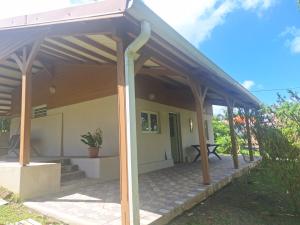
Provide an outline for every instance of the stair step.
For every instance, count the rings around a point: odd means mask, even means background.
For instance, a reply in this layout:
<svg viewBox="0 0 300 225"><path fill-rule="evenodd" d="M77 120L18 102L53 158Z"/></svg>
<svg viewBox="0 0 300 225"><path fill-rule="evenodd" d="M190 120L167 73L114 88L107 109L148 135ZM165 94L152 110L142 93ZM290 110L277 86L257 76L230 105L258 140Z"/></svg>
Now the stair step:
<svg viewBox="0 0 300 225"><path fill-rule="evenodd" d="M60 162L62 166L69 165L73 164L71 163L71 159L61 159Z"/></svg>
<svg viewBox="0 0 300 225"><path fill-rule="evenodd" d="M85 176L85 172L83 171L78 170L78 171L69 172L63 173L61 175L61 181L64 182L73 180L78 179L84 178Z"/></svg>
<svg viewBox="0 0 300 225"><path fill-rule="evenodd" d="M70 164L72 165L62 165L61 168L61 173L65 173L78 171L79 169L78 165L74 165Z"/></svg>

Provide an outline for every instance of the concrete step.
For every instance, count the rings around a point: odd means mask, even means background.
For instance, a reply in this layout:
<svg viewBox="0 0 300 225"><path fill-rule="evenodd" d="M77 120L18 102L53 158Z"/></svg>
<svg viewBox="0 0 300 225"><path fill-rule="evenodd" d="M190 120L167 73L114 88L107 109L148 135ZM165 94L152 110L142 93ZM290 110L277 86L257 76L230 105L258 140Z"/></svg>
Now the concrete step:
<svg viewBox="0 0 300 225"><path fill-rule="evenodd" d="M62 174L65 173L78 171L79 169L78 165L74 165L70 164L72 165L62 165L61 168L61 172Z"/></svg>
<svg viewBox="0 0 300 225"><path fill-rule="evenodd" d="M61 176L61 182L64 182L73 180L80 179L85 177L85 172L83 171L77 170L79 171L74 171L62 173Z"/></svg>

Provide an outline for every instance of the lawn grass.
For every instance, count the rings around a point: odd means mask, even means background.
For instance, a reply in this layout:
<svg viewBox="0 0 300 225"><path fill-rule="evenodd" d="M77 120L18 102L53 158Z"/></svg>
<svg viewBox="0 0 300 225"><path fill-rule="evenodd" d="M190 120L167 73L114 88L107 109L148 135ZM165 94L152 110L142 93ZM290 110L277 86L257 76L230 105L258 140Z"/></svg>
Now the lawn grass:
<svg viewBox="0 0 300 225"><path fill-rule="evenodd" d="M64 224L37 213L29 209L22 204L16 196L4 189L0 187L0 197L5 199L5 200L9 201L9 204L2 206L0 206L0 225L7 224L13 224L17 222L31 218L32 219L39 222L44 225L49 224L55 225L59 225Z"/></svg>
<svg viewBox="0 0 300 225"><path fill-rule="evenodd" d="M300 215L297 216L284 198L276 193L276 187L274 187L264 179L260 168L258 168L249 174L234 180L233 183L218 192L204 202L198 205L172 221L169 225L300 225Z"/></svg>

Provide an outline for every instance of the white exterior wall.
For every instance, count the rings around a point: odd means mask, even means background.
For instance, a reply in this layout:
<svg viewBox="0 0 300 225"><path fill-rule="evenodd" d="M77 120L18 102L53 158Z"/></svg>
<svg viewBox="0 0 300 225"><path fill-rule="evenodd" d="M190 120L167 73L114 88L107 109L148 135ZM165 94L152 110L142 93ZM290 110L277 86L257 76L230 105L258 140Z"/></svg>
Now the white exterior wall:
<svg viewBox="0 0 300 225"><path fill-rule="evenodd" d="M80 135L100 127L103 131L103 149L100 154L103 156L117 156L119 151L118 144L117 95L107 97L49 110L47 117L32 119L32 139L33 146L37 148L43 156L59 156L63 153L64 156L87 156L87 147L80 140ZM173 165L173 161L171 157L171 147L169 129L169 112L180 113L181 124L182 142L185 157L186 152L190 145L198 143L197 122L195 112L140 99L137 99L137 126L138 156L140 172L147 172L153 170L171 166ZM141 111L150 111L159 113L160 131L158 134L146 133L141 133L141 126L140 115ZM211 123L212 112L211 107L207 107L205 118L208 120L209 129L211 140L208 142L213 142L213 133ZM11 130L11 134L17 133L20 123L18 118L12 119ZM189 121L190 117L194 123L194 129L190 133ZM168 157L165 161L165 153Z"/></svg>

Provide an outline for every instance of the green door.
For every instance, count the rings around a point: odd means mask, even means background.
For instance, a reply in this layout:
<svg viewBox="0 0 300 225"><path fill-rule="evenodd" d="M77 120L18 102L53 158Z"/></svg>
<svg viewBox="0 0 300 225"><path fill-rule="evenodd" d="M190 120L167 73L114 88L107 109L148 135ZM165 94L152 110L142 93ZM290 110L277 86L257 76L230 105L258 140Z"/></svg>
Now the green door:
<svg viewBox="0 0 300 225"><path fill-rule="evenodd" d="M170 132L171 150L173 159L175 164L182 163L183 161L182 143L181 136L180 116L180 115L176 113L169 113L169 122Z"/></svg>

